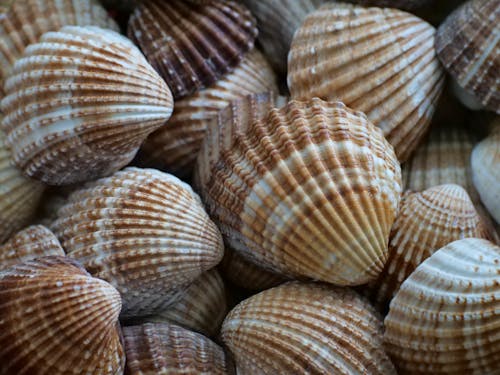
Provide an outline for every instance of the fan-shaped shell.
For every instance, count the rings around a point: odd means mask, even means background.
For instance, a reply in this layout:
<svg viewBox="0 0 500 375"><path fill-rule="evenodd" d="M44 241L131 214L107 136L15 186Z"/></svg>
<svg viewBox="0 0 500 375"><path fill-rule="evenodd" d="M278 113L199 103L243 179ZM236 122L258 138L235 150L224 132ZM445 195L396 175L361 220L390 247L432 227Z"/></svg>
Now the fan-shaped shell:
<svg viewBox="0 0 500 375"><path fill-rule="evenodd" d="M5 116L1 124L7 135L7 145L12 148L14 161L27 175L55 185L73 183L90 180L114 172L130 162L147 135L163 124L169 117L172 111L172 96L167 86L147 62L137 48L127 39L115 32L90 26L85 27L67 26L58 31L46 33L39 43L29 46L22 59L18 60L5 86L6 96L1 103Z"/></svg>
<svg viewBox="0 0 500 375"><path fill-rule="evenodd" d="M189 95L202 88L212 85L224 74L232 70L243 58L244 54L252 49L257 35L256 21L244 6L233 1L219 0L209 0L199 3L181 0L147 0L141 2L131 16L128 26L128 35L142 50L152 65L166 81L176 99Z"/></svg>
<svg viewBox="0 0 500 375"><path fill-rule="evenodd" d="M396 9L366 8L359 6L331 3L309 14L294 36L288 58L288 85L293 99L307 99L315 96L332 100L342 100L348 107L364 112L373 124L381 128L386 138L394 147L399 160L406 160L425 134L434 112L443 86L444 73L435 54L434 45L435 29L424 21L408 13Z"/></svg>
<svg viewBox="0 0 500 375"><path fill-rule="evenodd" d="M221 332L221 338L233 356L239 374L345 374L396 374L394 367L383 350L382 333L382 323L371 306L350 289L332 288L318 284L304 284L292 282L259 293L242 302L229 313L224 322Z"/></svg>
<svg viewBox="0 0 500 375"><path fill-rule="evenodd" d="M123 301L123 315L127 317L153 314L171 304L189 284L205 271L215 266L223 257L223 247L220 234L205 212L199 198L188 185L173 176L151 169L126 168L107 178L101 179L72 194L66 205L59 210L57 219L52 226L68 256L77 259L93 275L108 281L120 291Z"/></svg>
<svg viewBox="0 0 500 375"><path fill-rule="evenodd" d="M120 338L120 330L118 321L121 305L120 295L111 285L104 281L92 277L77 263L65 257L45 257L17 265L0 273L0 352L0 374L52 374L56 375L79 374L123 374L125 358Z"/></svg>
<svg viewBox="0 0 500 375"><path fill-rule="evenodd" d="M387 350L403 374L498 374L500 357L500 286L499 282L500 266L500 248L485 240L479 239L463 239L449 244L436 252L419 266L403 284L391 303L389 313L385 320L385 341Z"/></svg>

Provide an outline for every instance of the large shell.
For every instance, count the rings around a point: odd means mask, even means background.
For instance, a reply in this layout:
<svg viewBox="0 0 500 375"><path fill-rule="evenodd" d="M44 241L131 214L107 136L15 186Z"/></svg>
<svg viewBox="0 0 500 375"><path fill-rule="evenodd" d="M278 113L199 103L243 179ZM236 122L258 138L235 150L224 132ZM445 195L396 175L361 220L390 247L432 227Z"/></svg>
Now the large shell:
<svg viewBox="0 0 500 375"><path fill-rule="evenodd" d="M463 239L452 243L439 250L421 264L403 284L391 303L389 313L385 320L385 336L386 348L403 374L475 374L479 375L499 373L500 353L500 248L485 240L479 239Z"/></svg>
<svg viewBox="0 0 500 375"><path fill-rule="evenodd" d="M120 338L120 330L118 321L121 305L120 295L111 285L104 281L92 277L74 261L63 257L44 257L15 266L0 273L0 374L44 374L65 375L69 374L118 375L123 373L125 357Z"/></svg>
<svg viewBox="0 0 500 375"><path fill-rule="evenodd" d="M80 261L91 274L112 283L122 293L124 317L148 315L163 309L180 296L180 292L205 271L215 266L223 257L223 247L220 234L205 212L198 197L189 186L173 176L150 169L127 168L107 178L103 178L72 194L66 205L59 210L57 219L52 226L67 255Z"/></svg>
<svg viewBox="0 0 500 375"><path fill-rule="evenodd" d="M152 65L163 77L171 89L176 99L189 95L201 88L210 86L224 74L232 70L242 59L245 53L252 49L257 35L254 18L245 7L233 1L221 0L207 0L199 3L181 0L145 0L140 3L131 16L128 26L128 36L138 44Z"/></svg>
<svg viewBox="0 0 500 375"><path fill-rule="evenodd" d="M221 339L234 357L238 374L343 374L396 374L392 364L383 350L382 331L382 323L371 306L350 289L332 288L318 284L304 284L293 282L260 293L242 302L229 313L224 322L221 332Z"/></svg>
<svg viewBox="0 0 500 375"><path fill-rule="evenodd" d="M488 108L500 114L500 89L499 82L500 56L499 52L500 44L500 28L498 20L500 19L500 3L496 0L470 0L455 10L439 27L436 38L436 50L439 58L447 70L462 89ZM467 106L468 102L459 96Z"/></svg>
<svg viewBox="0 0 500 375"><path fill-rule="evenodd" d="M163 124L169 117L172 111L172 96L167 86L147 62L137 48L127 39L115 32L90 26L83 27L67 26L58 31L46 33L39 43L29 46L22 59L18 60L5 86L7 96L0 102L5 115L1 125L7 133L7 144L12 147L14 161L27 175L51 184L67 184L90 180L114 172L130 162L147 135Z"/></svg>
<svg viewBox="0 0 500 375"><path fill-rule="evenodd" d="M176 101L174 112L167 124L150 135L141 149L141 157L146 164L165 169L179 175L186 175L190 174L205 135L206 129L221 110L227 106L231 101L249 94L272 91L277 94L276 78L269 65L260 52L254 50L243 60L233 72L226 75L209 88L199 91L189 97Z"/></svg>
<svg viewBox="0 0 500 375"><path fill-rule="evenodd" d="M326 4L309 15L295 34L288 59L288 85L293 99L306 99L317 96L324 99L341 100L351 108L364 112L373 124L381 128L386 138L394 147L399 161L406 160L425 134L437 104L444 83L444 73L435 54L434 45L435 29L424 21L408 13L395 9L367 8L345 4Z"/></svg>
<svg viewBox="0 0 500 375"><path fill-rule="evenodd" d="M376 279L386 260L389 231L395 217L401 193L400 168L391 146L387 143L379 129L375 128L362 113L353 111L340 102L326 102L316 98L306 102L292 101L280 109L272 108L265 120L253 122L240 118L243 114L232 109L245 106L243 100L225 110L218 128L210 128L198 161L196 178L211 217L215 220L230 246L255 263L293 277L306 277L343 285L357 285Z"/></svg>

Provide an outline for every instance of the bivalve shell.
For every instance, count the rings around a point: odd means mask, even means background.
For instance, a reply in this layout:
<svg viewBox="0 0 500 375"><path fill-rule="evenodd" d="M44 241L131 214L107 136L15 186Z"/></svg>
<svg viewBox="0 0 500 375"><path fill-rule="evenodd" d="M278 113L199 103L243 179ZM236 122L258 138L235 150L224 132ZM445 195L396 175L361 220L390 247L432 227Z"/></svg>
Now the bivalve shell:
<svg viewBox="0 0 500 375"><path fill-rule="evenodd" d="M383 7L396 8L408 10L413 10L424 6L430 4L435 0L347 0L347 2L356 3L365 6L372 6Z"/></svg>

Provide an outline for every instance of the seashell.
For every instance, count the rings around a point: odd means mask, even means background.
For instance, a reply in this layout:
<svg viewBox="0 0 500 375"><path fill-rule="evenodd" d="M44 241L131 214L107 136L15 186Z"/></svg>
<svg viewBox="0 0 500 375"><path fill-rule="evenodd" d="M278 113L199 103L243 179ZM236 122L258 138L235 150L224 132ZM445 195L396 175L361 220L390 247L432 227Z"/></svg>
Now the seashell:
<svg viewBox="0 0 500 375"><path fill-rule="evenodd" d="M439 250L421 264L403 284L391 303L389 313L385 320L385 338L386 349L402 374L498 374L500 357L500 286L499 282L500 266L500 248L483 239L463 239L451 243Z"/></svg>
<svg viewBox="0 0 500 375"><path fill-rule="evenodd" d="M353 111L340 102L326 102L316 98L306 102L292 101L280 109L272 108L263 121L251 121L259 98L251 97L223 110L219 127L210 127L202 150L199 156L195 180L209 213L220 229L228 245L249 260L266 268L293 277L306 277L341 285L360 285L376 278L386 262L389 231L397 211L401 192L400 168L392 148L383 137L379 129L375 128L362 113Z"/></svg>
<svg viewBox="0 0 500 375"><path fill-rule="evenodd" d="M242 302L231 311L224 321L221 331L221 339L234 358L238 374L343 374L396 374L392 364L383 350L382 323L369 303L347 288L335 288L319 284L291 282L259 293Z"/></svg>
<svg viewBox="0 0 500 375"><path fill-rule="evenodd" d="M92 277L77 263L65 257L45 257L17 265L0 273L0 350L1 374L122 374L125 366L125 354L120 339L120 329L118 321L121 305L120 295L111 285L104 281Z"/></svg>
<svg viewBox="0 0 500 375"><path fill-rule="evenodd" d="M59 209L57 220L53 223L52 228L69 257L76 259L94 276L108 281L120 291L123 301L122 316L129 317L149 315L164 309L180 297L184 289L205 271L217 265L223 256L223 246L220 234L205 212L199 198L188 185L171 175L150 169L127 168L107 178L100 179L71 194L66 205Z"/></svg>
<svg viewBox="0 0 500 375"><path fill-rule="evenodd" d="M472 0L465 3L450 14L440 26L436 36L436 51L439 58L446 69L451 75L459 88L463 90L463 94L458 96L462 103L473 109L478 109L477 104L483 106L500 114L500 92L498 74L500 67L500 56L498 52L499 47L500 29L498 22L500 15L500 3L496 0Z"/></svg>
<svg viewBox="0 0 500 375"><path fill-rule="evenodd" d="M364 112L373 124L381 128L387 140L394 146L398 159L403 163L422 140L429 125L444 83L444 73L435 54L434 47L435 29L424 21L408 13L395 9L367 8L345 4L330 3L309 14L294 36L288 58L288 85L293 99L306 99L316 96L324 99L341 100L349 107Z"/></svg>
<svg viewBox="0 0 500 375"><path fill-rule="evenodd" d="M55 235L47 228L41 225L33 225L22 230L14 235L4 244L0 248L0 271L26 261L45 256L60 256L64 257L65 253Z"/></svg>
<svg viewBox="0 0 500 375"><path fill-rule="evenodd" d="M7 95L1 103L5 116L1 125L7 133L7 145L12 148L14 161L28 176L56 185L75 183L94 179L114 172L129 163L148 134L164 124L172 112L172 96L167 86L149 65L140 52L130 41L115 32L90 26L84 27L66 26L58 32L45 33L40 42L27 48L24 57L17 62L5 86Z"/></svg>
<svg viewBox="0 0 500 375"><path fill-rule="evenodd" d="M414 10L430 4L435 0L347 0L347 2L356 3L365 6L387 7L392 8L397 8L407 10Z"/></svg>
<svg viewBox="0 0 500 375"><path fill-rule="evenodd" d="M212 85L224 74L236 67L246 53L252 49L258 32L252 15L245 7L232 1L220 0L208 0L201 3L188 2L181 0L145 0L140 3L131 16L128 25L128 36L140 47L151 64L166 81L176 99L189 95L202 88Z"/></svg>
<svg viewBox="0 0 500 375"><path fill-rule="evenodd" d="M127 358L126 373L131 374L151 375L184 374L228 374L230 366L221 347L202 335L172 324L162 323L149 323L141 325L123 328L125 347Z"/></svg>
<svg viewBox="0 0 500 375"><path fill-rule="evenodd" d="M381 310L386 308L389 302L396 293L404 280L414 271L417 266L439 249L449 243L459 239L472 237L489 239L490 235L481 217L476 210L466 191L462 187L452 184L433 187L418 193L407 192L402 199L399 213L392 228L389 243L389 256L383 272L380 275L378 280L369 286L375 301Z"/></svg>
<svg viewBox="0 0 500 375"><path fill-rule="evenodd" d="M272 91L277 94L276 78L270 66L260 52L253 49L232 73L227 74L209 88L201 90L186 98L176 101L174 112L167 124L150 135L141 149L141 156L145 165L153 166L168 170L176 174L185 176L191 173L204 137L206 129L221 110L227 106L231 101L249 94Z"/></svg>

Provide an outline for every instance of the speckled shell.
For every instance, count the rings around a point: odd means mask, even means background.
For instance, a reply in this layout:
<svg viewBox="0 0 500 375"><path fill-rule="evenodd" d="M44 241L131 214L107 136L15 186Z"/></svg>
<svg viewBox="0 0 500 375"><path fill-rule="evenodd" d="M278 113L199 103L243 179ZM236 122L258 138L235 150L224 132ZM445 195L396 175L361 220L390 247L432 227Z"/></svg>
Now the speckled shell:
<svg viewBox="0 0 500 375"><path fill-rule="evenodd" d="M163 309L173 303L187 286L205 271L215 266L223 257L223 246L220 234L205 212L199 198L188 185L171 175L150 169L127 168L107 178L101 179L70 195L68 202L58 211L58 218L52 226L68 256L80 261L91 274L108 281L120 291L123 301L122 316L127 317L148 315Z"/></svg>
<svg viewBox="0 0 500 375"><path fill-rule="evenodd" d="M403 197L400 210L392 228L389 243L389 258L378 280L370 285L373 298L382 311L387 307L390 300L399 289L402 282L414 271L417 266L439 249L451 242L464 238L484 238L489 239L489 233L465 190L458 185L448 184L430 188L419 193L407 192Z"/></svg>
<svg viewBox="0 0 500 375"><path fill-rule="evenodd" d="M122 374L124 369L125 355L120 339L120 329L118 321L121 305L120 295L111 285L104 281L92 277L77 263L65 257L46 257L17 265L0 273L0 370L0 374L52 374L56 375L83 374L103 375L108 374Z"/></svg>
<svg viewBox="0 0 500 375"><path fill-rule="evenodd" d="M348 289L335 288L317 284L304 284L292 282L259 293L242 302L231 311L224 321L221 333L221 339L234 358L238 374L244 375L251 374L381 374L387 375L396 373L382 346L382 323L371 306L354 292Z"/></svg>
<svg viewBox="0 0 500 375"><path fill-rule="evenodd" d="M12 147L14 161L27 175L54 185L68 184L91 180L114 172L130 162L147 135L165 123L172 111L172 97L168 87L129 40L115 32L90 26L83 27L67 26L56 32L46 33L39 43L29 46L22 59L18 60L5 86L7 96L2 100L1 105L5 115L1 125L7 134L7 144Z"/></svg>
<svg viewBox="0 0 500 375"><path fill-rule="evenodd" d="M500 59L500 26L498 21L500 17L500 3L496 0L473 0L467 2L450 14L446 20L439 27L436 38L436 50L439 58L447 70L462 89L487 108L500 114L500 88L499 81ZM464 104L470 106L466 100L459 96Z"/></svg>
<svg viewBox="0 0 500 375"><path fill-rule="evenodd" d="M280 109L273 108L262 121L251 122L244 118L244 100L227 108L218 127L210 128L198 162L195 178L209 213L217 224L229 245L249 260L289 276L310 278L342 285L357 285L376 279L386 260L388 237L398 207L401 191L400 168L391 146L387 143L379 129L375 128L362 113L353 111L340 102L326 102L316 98L306 102L292 101Z"/></svg>
<svg viewBox="0 0 500 375"><path fill-rule="evenodd" d="M131 16L128 26L128 35L142 50L152 65L166 81L176 99L189 95L202 88L212 85L224 74L232 70L243 58L244 54L252 49L257 35L256 21L245 7L233 1L219 0L205 1L199 4L182 0L145 0L140 3Z"/></svg>
<svg viewBox="0 0 500 375"><path fill-rule="evenodd" d="M184 374L192 374L221 375L228 374L229 368L223 349L203 335L190 331L175 325L164 323L149 323L139 326L124 327L123 331L127 360L126 374L157 375Z"/></svg>
<svg viewBox="0 0 500 375"><path fill-rule="evenodd" d="M500 286L499 282L500 266L500 248L485 240L477 239L463 239L452 243L439 250L421 264L403 284L391 303L389 313L385 320L385 337L386 349L393 359L401 374L498 374L500 358Z"/></svg>
<svg viewBox="0 0 500 375"><path fill-rule="evenodd" d="M270 66L260 52L253 49L232 73L227 74L209 88L197 92L189 97L176 101L174 112L167 124L150 135L141 149L141 160L147 166L152 166L167 170L178 175L186 176L191 173L204 137L206 129L221 110L227 106L231 101L249 94L272 91L277 94L276 78Z"/></svg>
<svg viewBox="0 0 500 375"><path fill-rule="evenodd" d="M394 146L398 159L402 162L406 160L424 136L436 107L444 82L444 73L435 54L434 45L435 29L424 21L408 13L396 9L366 8L359 6L332 3L326 4L308 16L294 36L288 58L288 85L293 99L307 99L315 96L332 100L341 100L351 108L364 112L373 124L381 128L388 141Z"/></svg>

